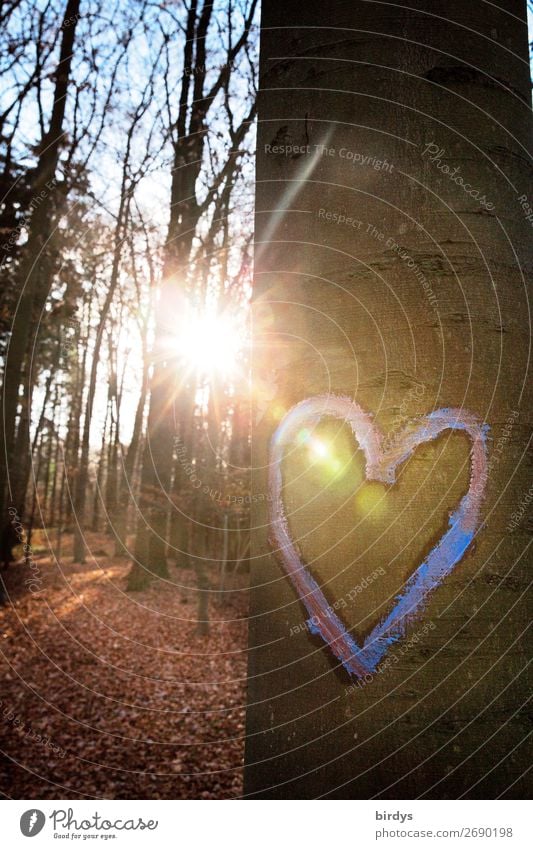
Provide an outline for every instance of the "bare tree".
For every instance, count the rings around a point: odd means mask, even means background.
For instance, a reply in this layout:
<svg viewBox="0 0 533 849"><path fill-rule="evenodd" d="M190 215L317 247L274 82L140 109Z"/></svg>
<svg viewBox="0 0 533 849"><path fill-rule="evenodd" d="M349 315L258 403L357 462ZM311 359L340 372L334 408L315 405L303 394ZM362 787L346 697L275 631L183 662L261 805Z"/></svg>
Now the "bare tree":
<svg viewBox="0 0 533 849"><path fill-rule="evenodd" d="M219 26L213 4L207 1L202 4L192 0L186 17L183 67L180 81L177 113L173 117L170 98L168 107L173 155L169 224L165 247L163 275L156 317L156 345L154 349L147 437L143 456L140 506L143 516L138 526L134 561L128 587L135 589L145 586L151 575L167 576L167 529L174 438L178 429L185 442L191 443L195 385L178 374L168 336L174 331L171 325L179 319L187 291L187 278L202 270L195 241L200 223L209 213L211 222L209 241L214 242L214 232L221 227L221 213L226 208L239 166L244 141L255 116L255 97L251 98L237 121L230 105L229 88L233 67L249 43L258 0L250 0L238 34L232 26L225 30L225 48L221 66L209 72L206 44L211 30ZM230 142L218 171L209 175L209 187L203 193L199 184L208 146L210 120L218 102L226 109ZM231 2L227 7L229 19L236 10Z"/></svg>
<svg viewBox="0 0 533 849"><path fill-rule="evenodd" d="M56 188L55 178L64 131L64 122L75 36L81 0L68 0L61 27L60 50L55 75L53 105L47 129L40 142L37 165L31 181L31 195L46 202L35 203L28 228L28 236L19 271L20 295L5 361L2 401L2 450L0 454L0 521L4 522L5 498L9 499L21 512L28 462L31 383L29 357L32 334L40 317L49 288L49 272L44 251L53 229L53 199ZM13 451L20 384L23 384L22 414L18 435L18 443L22 453L19 459L23 472L14 482L8 466ZM3 531L2 560L10 560L10 525L6 524Z"/></svg>

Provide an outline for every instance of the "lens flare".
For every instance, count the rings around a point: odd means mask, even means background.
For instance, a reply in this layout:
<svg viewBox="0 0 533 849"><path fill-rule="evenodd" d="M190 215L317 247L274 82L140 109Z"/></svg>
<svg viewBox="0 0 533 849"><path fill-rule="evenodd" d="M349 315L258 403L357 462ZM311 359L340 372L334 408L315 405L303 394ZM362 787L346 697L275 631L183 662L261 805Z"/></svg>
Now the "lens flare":
<svg viewBox="0 0 533 849"><path fill-rule="evenodd" d="M314 438L309 441L309 449L311 454L315 459L320 460L325 460L329 458L330 452L329 446L321 440Z"/></svg>
<svg viewBox="0 0 533 849"><path fill-rule="evenodd" d="M234 317L228 314L211 312L197 313L191 311L177 331L173 346L178 357L188 368L205 377L218 375L225 378L234 377L238 369L239 355L243 346L242 330Z"/></svg>

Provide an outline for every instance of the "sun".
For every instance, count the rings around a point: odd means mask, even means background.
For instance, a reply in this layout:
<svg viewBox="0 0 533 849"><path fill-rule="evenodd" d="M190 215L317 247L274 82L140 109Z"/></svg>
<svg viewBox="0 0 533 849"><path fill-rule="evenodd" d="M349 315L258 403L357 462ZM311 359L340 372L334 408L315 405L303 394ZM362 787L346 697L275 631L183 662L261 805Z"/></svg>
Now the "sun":
<svg viewBox="0 0 533 849"><path fill-rule="evenodd" d="M228 379L236 374L243 345L243 331L234 315L227 312L215 312L211 311L195 312L191 310L180 326L175 336L174 348L179 360L199 376L207 378L217 376Z"/></svg>

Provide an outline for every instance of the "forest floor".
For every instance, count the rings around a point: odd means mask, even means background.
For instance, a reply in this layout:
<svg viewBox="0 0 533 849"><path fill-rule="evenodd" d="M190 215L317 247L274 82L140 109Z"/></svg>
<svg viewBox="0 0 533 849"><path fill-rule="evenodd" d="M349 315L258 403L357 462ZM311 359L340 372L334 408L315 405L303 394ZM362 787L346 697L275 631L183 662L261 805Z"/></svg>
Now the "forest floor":
<svg viewBox="0 0 533 849"><path fill-rule="evenodd" d="M210 602L210 635L196 635L196 600L194 571L171 566L171 582L153 582L147 590L133 594L125 591L129 563L125 557L111 557L112 542L101 534L87 534L90 552L85 565L72 564L72 537L65 537L60 564L34 544L31 564L13 564L3 574L10 601L0 609L0 682L0 796L17 799L134 798L229 798L242 794L248 598L246 575L237 576L236 586L223 605Z"/></svg>

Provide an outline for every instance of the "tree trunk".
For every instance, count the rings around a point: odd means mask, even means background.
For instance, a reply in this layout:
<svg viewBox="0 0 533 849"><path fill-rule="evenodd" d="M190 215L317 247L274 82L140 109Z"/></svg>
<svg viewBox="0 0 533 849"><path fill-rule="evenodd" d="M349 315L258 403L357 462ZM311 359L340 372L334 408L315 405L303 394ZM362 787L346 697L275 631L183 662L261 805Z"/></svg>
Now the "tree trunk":
<svg viewBox="0 0 533 849"><path fill-rule="evenodd" d="M170 387L176 384L174 375L167 374L173 367L164 363L154 365L147 433L143 456L141 478L141 493L139 503L142 516L138 522L135 547L135 557L128 580L128 589L137 590L146 588L152 576L167 578L168 574L166 555L166 531L167 503L170 487L171 462L173 447L173 436L171 411L173 398L167 394Z"/></svg>
<svg viewBox="0 0 533 849"><path fill-rule="evenodd" d="M148 386L148 373L147 344L146 340L147 328L143 330L142 342L143 356L143 370L140 393L135 415L132 437L125 456L121 458L118 483L118 502L119 506L116 527L116 554L128 555L127 538L129 523L129 508L131 501L131 492L135 490L134 472L140 449Z"/></svg>
<svg viewBox="0 0 533 849"><path fill-rule="evenodd" d="M106 466L108 472L108 464L106 461L106 443L108 428L108 421L110 404L109 397L106 406L104 422L103 423L100 449L93 502L92 527L92 532L98 532L100 528L100 506L106 473Z"/></svg>
<svg viewBox="0 0 533 849"><path fill-rule="evenodd" d="M47 510L46 521L50 528L56 527L56 516L61 512L57 508L57 485L60 461L61 441L59 434L60 396L59 386L56 386L54 402L53 425L53 437L55 441L55 447L53 459L53 471L50 498L50 511Z"/></svg>
<svg viewBox="0 0 533 849"><path fill-rule="evenodd" d="M42 255L54 227L54 217L51 213L51 203L55 190L55 176L63 134L63 126L76 27L79 16L80 0L68 0L63 20L60 55L55 77L55 87L53 105L48 132L41 142L39 158L32 187L33 198L41 200L34 207L29 226L29 232L19 273L21 292L5 364L3 391L2 443L4 448L0 453L0 522L4 522L5 505L13 496L8 465L13 462L13 451L15 439L15 429L20 385L24 382L24 402L28 411L28 422L30 418L31 375L27 364L25 381L23 371L25 357L29 349L29 343L36 328L35 319L40 320L48 292L50 281L45 274L46 268ZM26 452L29 444L23 433L20 442ZM3 557L7 558L10 552L4 547ZM25 456L17 462L25 462Z"/></svg>
<svg viewBox="0 0 533 849"><path fill-rule="evenodd" d="M96 389L97 375L103 336L112 302L119 282L119 275L123 246L124 229L131 199L131 188L128 174L132 137L139 116L138 112L129 128L122 168L122 176L120 200L115 227L113 257L109 286L100 312L93 353L87 393L79 470L76 484L74 501L75 521L74 546L74 562L85 563L86 549L83 533L83 527L85 519L85 506L88 477L90 442L90 434Z"/></svg>
<svg viewBox="0 0 533 849"><path fill-rule="evenodd" d="M251 647L245 792L256 797L307 798L319 797L401 799L524 797L525 754L525 680L526 576L524 552L529 538L520 511L530 484L524 459L529 432L530 397L525 390L529 334L525 275L533 266L532 240L525 203L533 203L530 165L531 114L525 2L514 0L504 5L443 0L417 0L405 8L397 4L334 0L330 3L263 0L256 213L254 376L263 376L265 403L259 397L253 439ZM474 543L456 554L442 547L443 581L409 610L410 622L392 638L378 665L361 665L363 643L396 610L395 602L448 526L463 528L454 511L470 486L467 509L483 497ZM385 434L381 452L389 451L398 428L414 434L413 418L445 409L426 425L464 421L468 411L488 426L488 479L483 472L482 434L476 430L479 462L471 457L467 431L450 430L422 446L385 481L370 463L376 425ZM318 395L348 397L339 419L311 414L284 418L295 404ZM355 414L352 400L373 418L359 446L344 419ZM283 537L281 505L275 497L281 473L288 535ZM340 629L356 646L342 664ZM285 458L268 477L268 467L287 441ZM313 600L323 613L308 622Z"/></svg>

